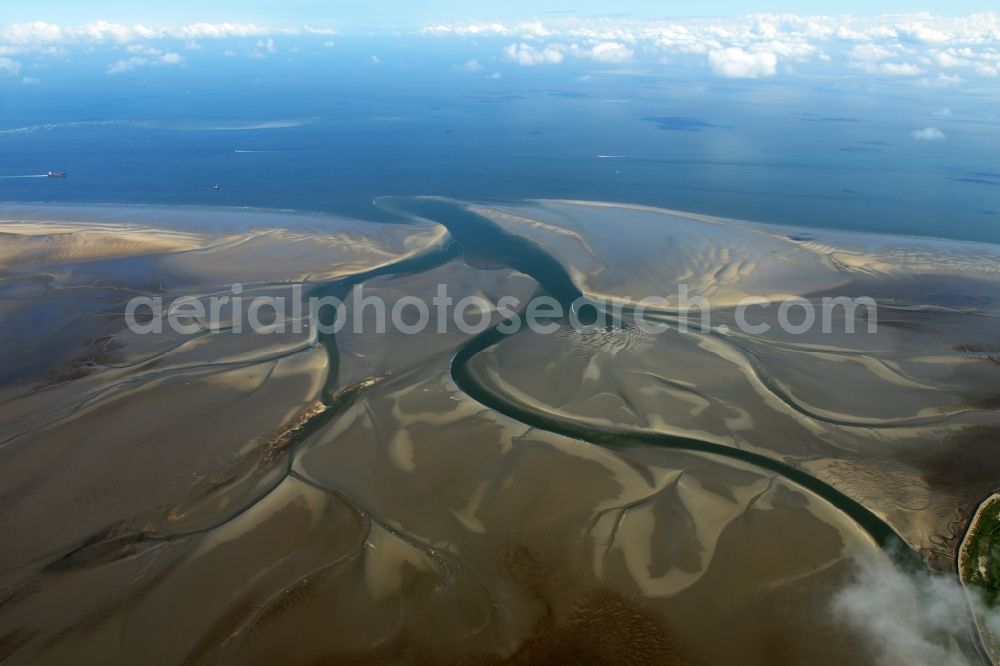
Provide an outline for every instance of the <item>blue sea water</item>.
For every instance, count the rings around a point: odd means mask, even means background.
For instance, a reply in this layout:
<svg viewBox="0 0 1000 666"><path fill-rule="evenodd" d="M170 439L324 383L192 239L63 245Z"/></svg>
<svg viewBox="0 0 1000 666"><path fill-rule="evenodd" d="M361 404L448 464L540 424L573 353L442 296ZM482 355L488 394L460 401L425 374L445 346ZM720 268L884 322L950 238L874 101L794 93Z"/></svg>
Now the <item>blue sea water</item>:
<svg viewBox="0 0 1000 666"><path fill-rule="evenodd" d="M627 70L570 64L554 67L502 66L483 56L483 70L467 72L456 65L477 54L474 48L416 39L374 44L364 40L338 42L337 49L305 49L299 56L252 60L219 55L196 66L147 68L110 77L96 54L54 69L38 87L0 81L0 201L19 202L188 204L303 209L376 217L370 200L379 195L436 194L467 198L567 198L639 203L762 222L1000 242L1000 91L922 87L911 81L874 83L863 79L787 76L745 81L710 78L702 71L663 69ZM916 141L911 132L930 126L941 128L947 141ZM68 171L67 179L22 178L51 170Z"/></svg>

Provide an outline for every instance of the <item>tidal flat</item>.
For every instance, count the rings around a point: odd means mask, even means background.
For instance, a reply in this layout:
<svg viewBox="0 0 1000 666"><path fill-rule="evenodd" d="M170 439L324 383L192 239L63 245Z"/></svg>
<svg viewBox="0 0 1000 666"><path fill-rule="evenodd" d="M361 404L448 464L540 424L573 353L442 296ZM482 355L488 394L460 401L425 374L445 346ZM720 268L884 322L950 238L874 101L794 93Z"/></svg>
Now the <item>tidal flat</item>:
<svg viewBox="0 0 1000 666"><path fill-rule="evenodd" d="M836 611L838 594L855 584L861 562L958 581L959 544L979 503L1000 480L1000 248L985 244L778 227L636 206L578 201L466 202L433 198L381 198L379 222L289 211L139 206L3 206L0 219L0 658L13 663L540 663L554 661L690 664L869 663L872 635ZM284 333L236 332L231 309L220 327L190 316L191 333L140 334L126 326L126 304L135 297L206 301L236 284L245 298L339 297L349 320L332 334L304 318ZM482 330L377 330L377 320L353 321L354 286L391 307L407 298L430 302L442 284L456 300L475 296ZM539 294L568 307L579 296L608 304L613 315L598 324L574 326L569 317L553 318L547 331L504 331L503 296L525 303ZM828 297L868 298L878 308L832 308L830 326L791 331L779 321L779 300L817 303ZM971 605L929 639L950 659L976 664L984 650ZM703 306L694 311L669 298L643 314L662 331L644 331L634 304L642 298L675 296L680 285Z"/></svg>

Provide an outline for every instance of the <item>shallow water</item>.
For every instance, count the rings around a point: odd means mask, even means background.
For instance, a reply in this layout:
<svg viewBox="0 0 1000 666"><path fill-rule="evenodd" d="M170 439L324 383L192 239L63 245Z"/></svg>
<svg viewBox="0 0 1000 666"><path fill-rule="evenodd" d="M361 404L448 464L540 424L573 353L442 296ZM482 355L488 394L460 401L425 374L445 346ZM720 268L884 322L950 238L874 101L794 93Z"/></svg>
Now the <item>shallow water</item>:
<svg viewBox="0 0 1000 666"><path fill-rule="evenodd" d="M372 198L385 195L443 195L467 200L553 198L629 202L766 223L1000 242L1000 212L995 157L1000 151L996 86L961 92L919 87L911 81L873 86L866 78L778 77L764 81L706 80L702 72L673 62L669 73L592 71L584 63L552 68L510 68L499 81L457 73L453 66L469 58L462 45L431 53L426 42L411 43L405 38L352 40L344 36L335 49L296 64L215 57L177 77L166 72L143 83L106 76L101 54L81 55L47 74L49 86L11 88L0 106L0 176L18 176L65 170L66 179L26 178L0 179L0 201L238 206L324 211L370 219ZM916 142L910 132L932 125L948 134L944 142ZM366 60L377 47L387 66L357 68L354 55Z"/></svg>

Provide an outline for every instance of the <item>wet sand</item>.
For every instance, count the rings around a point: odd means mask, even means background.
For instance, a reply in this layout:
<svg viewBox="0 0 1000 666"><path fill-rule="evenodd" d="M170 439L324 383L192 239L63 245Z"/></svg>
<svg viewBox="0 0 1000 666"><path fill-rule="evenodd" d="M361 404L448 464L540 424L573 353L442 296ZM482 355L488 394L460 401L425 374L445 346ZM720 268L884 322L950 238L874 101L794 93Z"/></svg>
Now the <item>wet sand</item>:
<svg viewBox="0 0 1000 666"><path fill-rule="evenodd" d="M2 209L0 383L0 657L15 663L539 663L557 660L685 664L866 663L870 648L829 610L860 554L884 558L886 543L896 543L920 565L948 571L972 506L996 484L989 447L1000 426L996 348L1000 254L990 246L783 229L626 206L549 201L500 206L424 200L380 200L398 225L282 212L102 207ZM605 296L616 299L672 294L682 281L716 305L710 329L643 334L623 314L621 327L578 332L563 321L553 335L424 331L417 335L341 332L137 334L124 330L123 303L133 295L206 298L242 282L245 296L345 295L357 283L389 304L414 295L429 303L440 283L455 297ZM871 294L880 304L878 334L745 335L737 331L732 307L740 298ZM975 658L965 636L953 636L950 649ZM652 315L673 323L679 313L668 306ZM761 307L753 320L773 322L774 312Z"/></svg>

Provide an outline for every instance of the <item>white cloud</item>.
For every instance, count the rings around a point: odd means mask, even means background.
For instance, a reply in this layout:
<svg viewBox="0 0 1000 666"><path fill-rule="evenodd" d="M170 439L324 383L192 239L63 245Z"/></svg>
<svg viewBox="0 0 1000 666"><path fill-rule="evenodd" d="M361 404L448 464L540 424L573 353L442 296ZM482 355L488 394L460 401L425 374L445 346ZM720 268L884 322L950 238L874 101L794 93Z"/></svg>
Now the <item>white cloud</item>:
<svg viewBox="0 0 1000 666"><path fill-rule="evenodd" d="M28 23L10 24L0 30L0 41L12 44L27 45L52 42L63 39L62 29L57 25L41 21L36 21Z"/></svg>
<svg viewBox="0 0 1000 666"><path fill-rule="evenodd" d="M436 36L450 36L454 35L465 36L488 35L506 35L510 33L507 27L500 23L484 24L469 23L456 25L440 24L427 26L421 29L421 33Z"/></svg>
<svg viewBox="0 0 1000 666"><path fill-rule="evenodd" d="M855 45L851 50L850 54L855 60L867 62L878 61L892 57L895 52L879 45L868 43Z"/></svg>
<svg viewBox="0 0 1000 666"><path fill-rule="evenodd" d="M22 85L32 86L41 85L41 80L34 77L26 76L22 78Z"/></svg>
<svg viewBox="0 0 1000 666"><path fill-rule="evenodd" d="M600 62L611 63L620 63L630 60L634 54L632 50L623 44L616 42L603 42L593 46L589 51L587 55L590 59Z"/></svg>
<svg viewBox="0 0 1000 666"><path fill-rule="evenodd" d="M914 139L921 141L944 141L947 137L940 129L933 127L928 127L923 129L912 132L911 135Z"/></svg>
<svg viewBox="0 0 1000 666"><path fill-rule="evenodd" d="M557 33L539 21L525 21L510 24L506 24L498 22L485 23L440 24L428 26L422 29L420 33L437 36L489 36L504 37L514 35L524 39L533 39L549 37Z"/></svg>
<svg viewBox="0 0 1000 666"><path fill-rule="evenodd" d="M601 41L593 44L583 45L576 43L568 45L561 43L545 44L536 46L525 42L511 44L504 48L504 52L507 58L519 64L527 66L546 64L557 64L562 62L568 57L591 60L598 62L615 64L625 62L632 59L634 55L634 51L623 43L614 41Z"/></svg>
<svg viewBox="0 0 1000 666"><path fill-rule="evenodd" d="M300 29L273 29L251 23L224 22L220 23L199 22L177 27L162 27L156 28L140 24L124 24L100 20L80 26L63 26L42 21L10 24L0 28L0 43L12 44L29 47L36 47L42 44L57 42L111 42L126 43L142 40L165 39L191 40L204 39L224 39L258 37L281 34L334 35L333 29L305 26Z"/></svg>
<svg viewBox="0 0 1000 666"><path fill-rule="evenodd" d="M0 57L0 74L13 75L19 75L21 68L21 62L4 57Z"/></svg>
<svg viewBox="0 0 1000 666"><path fill-rule="evenodd" d="M459 68L465 71L477 71L482 69L482 65L475 59L470 59L462 65Z"/></svg>
<svg viewBox="0 0 1000 666"><path fill-rule="evenodd" d="M776 74L778 62L792 61L799 65L823 61L827 75L834 67L852 67L876 77L934 75L944 70L954 70L963 76L990 77L1000 73L1000 17L994 12L954 17L935 16L927 13L860 18L848 16L755 15L737 18L654 20L567 17L525 22L492 22L435 24L422 29L421 34L450 38L502 39L509 44L502 49L508 59L525 65L554 64L574 57L615 63L643 57L659 66L680 66L692 62L691 55L709 55L707 63L719 76L760 77ZM807 68L796 65L795 72L808 72Z"/></svg>
<svg viewBox="0 0 1000 666"><path fill-rule="evenodd" d="M954 576L922 572L904 573L883 556L873 554L857 559L855 578L835 595L832 611L835 619L850 626L866 640L873 654L872 663L884 666L957 666L968 663L954 644L954 638L967 636L969 629L969 610L971 606L991 632L1000 631L1000 613L996 610L988 610L977 592L965 590Z"/></svg>
<svg viewBox="0 0 1000 666"><path fill-rule="evenodd" d="M968 61L963 58L957 57L953 53L945 51L937 53L933 58L936 63L940 66L946 68L962 67L968 65Z"/></svg>
<svg viewBox="0 0 1000 666"><path fill-rule="evenodd" d="M265 35L269 33L268 29L249 23L220 23L216 24L201 22L175 29L162 31L161 35L185 39L222 39L240 37L249 37Z"/></svg>
<svg viewBox="0 0 1000 666"><path fill-rule="evenodd" d="M380 63L380 61L377 55L372 55L370 58L370 64L376 65Z"/></svg>
<svg viewBox="0 0 1000 666"><path fill-rule="evenodd" d="M922 22L906 23L897 26L896 31L903 36L921 42L930 42L937 43L949 41L950 36L947 32L927 26Z"/></svg>
<svg viewBox="0 0 1000 666"><path fill-rule="evenodd" d="M155 57L160 55L164 52L157 48L140 44L135 44L127 47L126 51L130 53Z"/></svg>
<svg viewBox="0 0 1000 666"><path fill-rule="evenodd" d="M327 36L331 36L339 34L336 30L329 28L318 27L308 26L304 26L303 31L307 34L311 34Z"/></svg>
<svg viewBox="0 0 1000 666"><path fill-rule="evenodd" d="M182 62L183 58L180 54L173 52L169 52L155 57L146 57L136 56L126 59L122 59L110 65L106 69L106 74L113 75L128 72L142 67L166 65L175 65Z"/></svg>
<svg viewBox="0 0 1000 666"><path fill-rule="evenodd" d="M139 39L146 39L155 38L159 35L157 31L140 24L131 26L103 21L96 21L76 29L74 34L78 38L100 42L111 41L123 43Z"/></svg>
<svg viewBox="0 0 1000 666"><path fill-rule="evenodd" d="M521 65L530 66L542 64L556 64L562 62L564 58L563 53L556 48L549 46L538 49L526 43L510 44L504 50L507 57L511 60Z"/></svg>
<svg viewBox="0 0 1000 666"><path fill-rule="evenodd" d="M888 62L882 64L878 67L878 71L884 74L892 76L914 76L922 73L923 71L920 67L910 63L900 63Z"/></svg>
<svg viewBox="0 0 1000 666"><path fill-rule="evenodd" d="M714 74L728 78L755 78L771 76L776 73L777 57L771 52L750 52L738 47L730 47L723 49L710 51L708 55L708 61Z"/></svg>
<svg viewBox="0 0 1000 666"><path fill-rule="evenodd" d="M128 59L122 59L110 65L106 69L106 73L110 75L131 71L139 67L146 66L151 62L148 59L136 56Z"/></svg>
<svg viewBox="0 0 1000 666"><path fill-rule="evenodd" d="M505 58L522 65L558 64L574 58L614 64L637 60L650 70L701 65L722 76L755 78L775 75L779 62L785 75L810 74L810 64L821 66L825 77L841 66L875 77L912 77L914 85L953 85L956 80L991 78L1000 75L1000 17L994 11L947 18L926 13L870 17L763 14L730 18L644 19L566 16L527 21L445 23L428 26L418 32L429 37L477 40L481 45L492 41ZM79 26L37 21L0 26L0 57L23 61L22 54L37 58L67 59L74 49L120 49L131 46L174 51L194 50L201 40L255 40L249 43L226 43L225 51L261 58L275 51L273 40L281 36L318 37L317 43L329 47L333 42L323 40L337 32L329 28L309 26L280 28L244 22L198 22L176 27L96 21ZM132 57L156 59L142 51L117 55L127 68ZM303 45L291 43L289 50Z"/></svg>
<svg viewBox="0 0 1000 666"><path fill-rule="evenodd" d="M323 43L324 47L329 49L330 48L334 48L335 46L335 42L331 40L328 40Z"/></svg>

